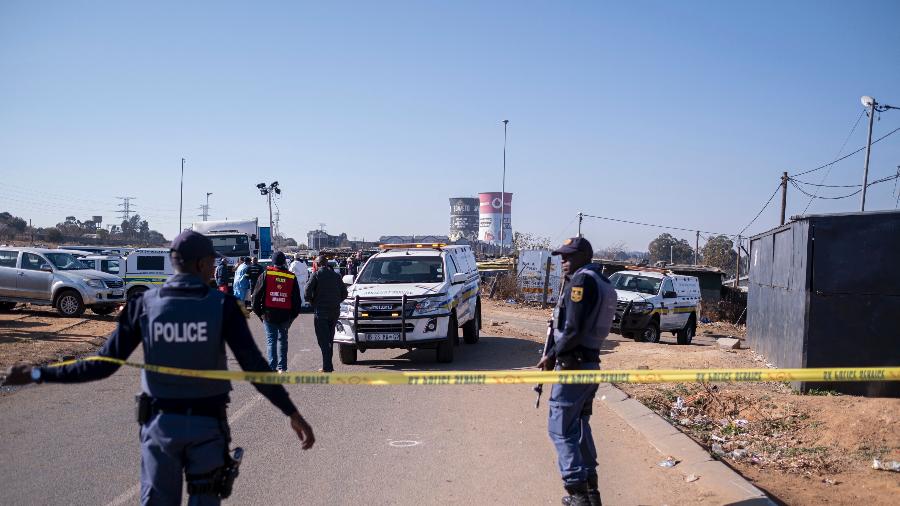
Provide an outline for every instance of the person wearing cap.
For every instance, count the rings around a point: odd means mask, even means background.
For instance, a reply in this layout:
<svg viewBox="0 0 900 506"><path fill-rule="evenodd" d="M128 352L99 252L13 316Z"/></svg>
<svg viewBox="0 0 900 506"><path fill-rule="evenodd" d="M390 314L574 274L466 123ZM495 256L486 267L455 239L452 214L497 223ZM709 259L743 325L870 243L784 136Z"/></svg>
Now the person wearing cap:
<svg viewBox="0 0 900 506"><path fill-rule="evenodd" d="M279 372L287 371L288 364L288 332L291 325L300 313L302 304L297 277L287 269L285 253L278 251L273 256L273 265L266 268L257 283L252 296L252 303L253 311L263 322L266 334L269 365L271 370Z"/></svg>
<svg viewBox="0 0 900 506"><path fill-rule="evenodd" d="M616 293L610 282L602 273L602 266L592 262L593 248L586 238L578 237L566 240L552 255L561 255L565 284L553 313L553 346L548 348L537 366L542 369L553 367L557 370L599 370L599 353L602 342L609 334L616 308ZM597 455L589 423L593 400L598 388L597 384L554 384L549 401L548 432L557 452L559 470L568 496L563 498L563 505L601 505L597 471Z"/></svg>
<svg viewBox="0 0 900 506"><path fill-rule="evenodd" d="M228 285L228 279L230 271L227 258L221 257L219 261L219 265L215 267L214 276L216 285L221 292L226 293L230 293Z"/></svg>
<svg viewBox="0 0 900 506"><path fill-rule="evenodd" d="M199 370L227 370L225 344L230 348L242 369L256 372L269 371L268 365L255 344L237 300L208 286L207 282L213 275L217 255L209 238L192 231L185 231L172 242L170 255L175 274L162 285L130 298L119 316L118 326L98 352L98 356L126 360L139 345L143 345L144 362L152 365ZM220 503L221 478L228 463L226 459L230 437L226 413L231 385L229 381L161 374L144 370L141 376L141 394L138 399L141 453L141 504L180 504L184 477L190 497L189 504L216 505ZM69 365L36 367L16 365L9 370L3 385L17 385L32 382L76 383L104 379L118 370L120 364L98 361L81 361ZM282 385L254 384L255 388L286 415L304 450L311 448L315 441L312 429L300 414Z"/></svg>

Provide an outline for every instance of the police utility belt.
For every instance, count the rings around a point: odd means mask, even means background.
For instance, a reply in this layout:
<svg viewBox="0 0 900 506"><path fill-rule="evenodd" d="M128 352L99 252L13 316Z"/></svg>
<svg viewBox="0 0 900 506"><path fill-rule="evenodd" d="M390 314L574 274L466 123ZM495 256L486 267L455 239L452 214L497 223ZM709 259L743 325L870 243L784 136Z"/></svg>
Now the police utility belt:
<svg viewBox="0 0 900 506"><path fill-rule="evenodd" d="M589 348L582 346L578 346L575 350L558 355L556 359L557 365L560 370L581 370L583 364L596 363L600 363L600 355L599 350Z"/></svg>
<svg viewBox="0 0 900 506"><path fill-rule="evenodd" d="M157 414L174 414L192 416L202 416L215 418L221 420L227 420L226 404L212 403L193 402L189 399L174 401L164 401L159 399L155 399L145 393L141 393L135 397L136 403L136 420L140 425L144 425Z"/></svg>

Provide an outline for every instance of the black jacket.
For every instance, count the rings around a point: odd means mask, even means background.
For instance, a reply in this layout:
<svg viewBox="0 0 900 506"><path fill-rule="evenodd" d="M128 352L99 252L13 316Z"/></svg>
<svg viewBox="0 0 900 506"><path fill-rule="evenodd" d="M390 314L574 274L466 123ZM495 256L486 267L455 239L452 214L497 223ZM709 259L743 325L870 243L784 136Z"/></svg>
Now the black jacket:
<svg viewBox="0 0 900 506"><path fill-rule="evenodd" d="M320 267L312 276L308 282L305 291L305 297L315 309L317 315L323 314L335 319L337 318L339 312L340 304L348 297L348 291L342 280L341 276L329 267Z"/></svg>
<svg viewBox="0 0 900 506"><path fill-rule="evenodd" d="M298 283L294 275L285 269L277 267L277 271L285 273L285 275L295 278L293 285L291 297L291 305L290 309L269 309L264 307L266 295L266 285L270 282L270 278L265 271L259 277L252 294L252 306L254 313L258 315L261 319L274 323L282 323L292 321L300 314L302 302Z"/></svg>

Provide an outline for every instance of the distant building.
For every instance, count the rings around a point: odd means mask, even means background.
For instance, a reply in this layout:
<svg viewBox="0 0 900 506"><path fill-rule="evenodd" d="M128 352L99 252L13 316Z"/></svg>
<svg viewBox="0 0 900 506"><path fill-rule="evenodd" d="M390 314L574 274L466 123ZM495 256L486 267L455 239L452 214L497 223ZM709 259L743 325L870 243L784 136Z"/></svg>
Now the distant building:
<svg viewBox="0 0 900 506"><path fill-rule="evenodd" d="M312 230L307 233L307 244L310 249L317 250L328 248L348 247L347 233L343 233L337 236L329 234L323 230Z"/></svg>
<svg viewBox="0 0 900 506"><path fill-rule="evenodd" d="M380 236L378 243L381 244L398 244L421 243L441 243L446 244L450 242L449 236L443 235L398 235L396 236Z"/></svg>

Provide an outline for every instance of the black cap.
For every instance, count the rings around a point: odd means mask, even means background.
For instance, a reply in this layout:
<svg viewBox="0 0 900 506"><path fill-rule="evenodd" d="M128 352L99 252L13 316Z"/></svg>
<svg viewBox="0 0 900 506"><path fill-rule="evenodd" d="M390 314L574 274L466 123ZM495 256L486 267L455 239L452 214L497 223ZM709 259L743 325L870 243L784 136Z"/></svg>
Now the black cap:
<svg viewBox="0 0 900 506"><path fill-rule="evenodd" d="M280 251L276 251L273 256L273 264L277 266L285 266L286 264L286 257L284 253Z"/></svg>
<svg viewBox="0 0 900 506"><path fill-rule="evenodd" d="M592 247L589 241L582 237L573 237L565 240L561 246L551 253L554 255L569 255L580 252L585 253L592 257L594 252Z"/></svg>
<svg viewBox="0 0 900 506"><path fill-rule="evenodd" d="M199 233L190 230L186 230L177 236L172 242L170 247L170 251L175 252L183 259L198 259L212 256L217 257L221 256L215 250L211 240L207 237Z"/></svg>

